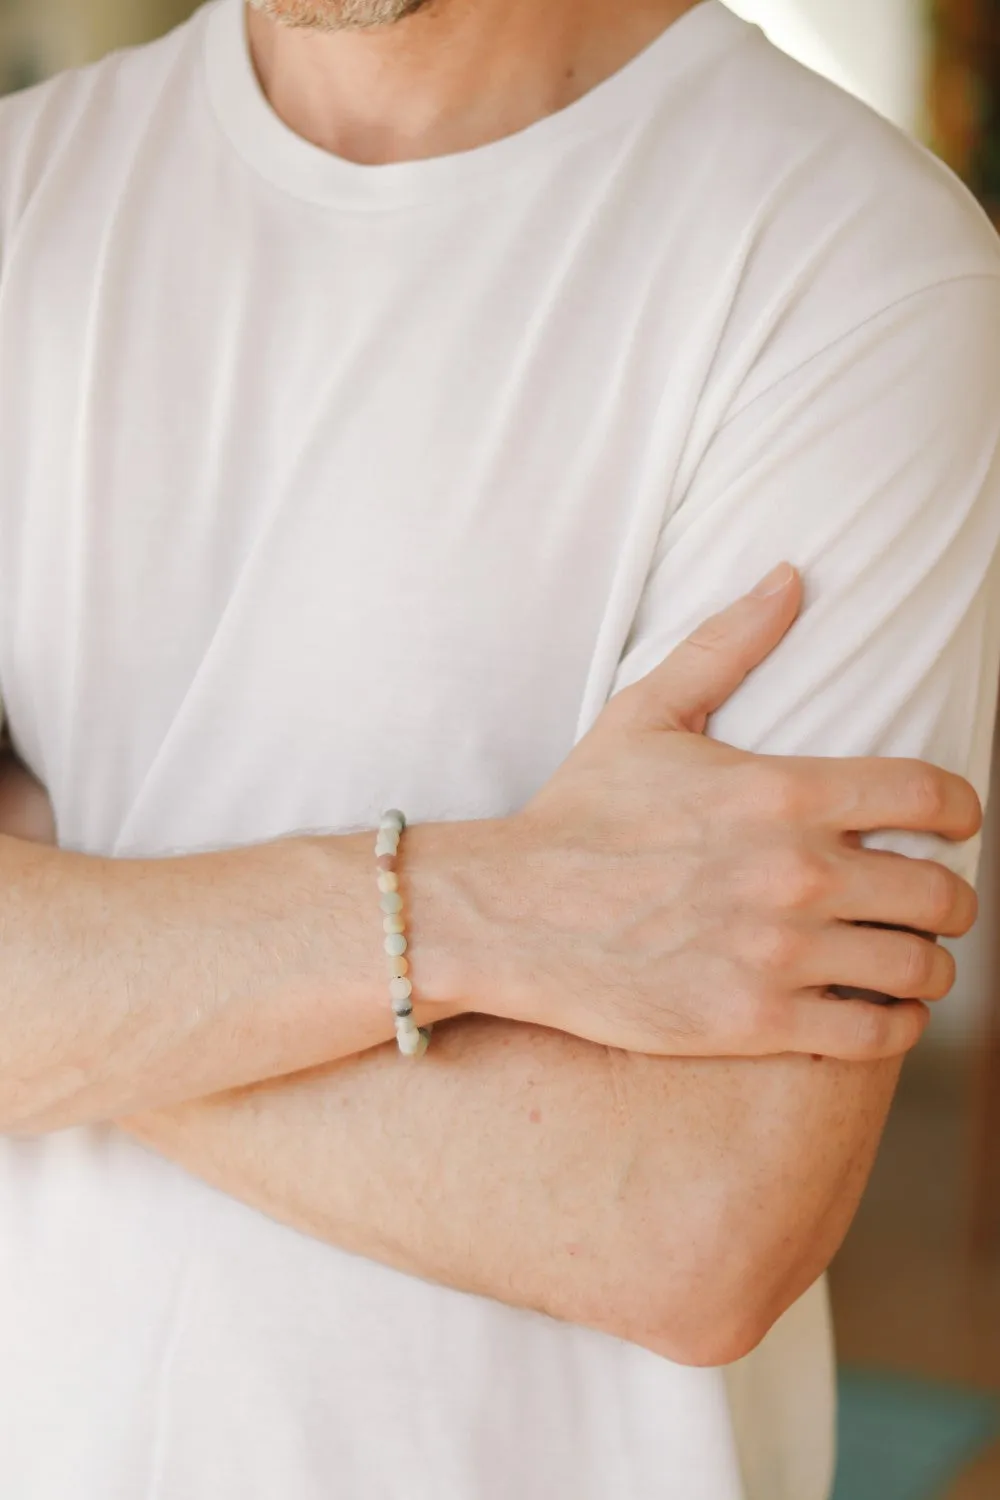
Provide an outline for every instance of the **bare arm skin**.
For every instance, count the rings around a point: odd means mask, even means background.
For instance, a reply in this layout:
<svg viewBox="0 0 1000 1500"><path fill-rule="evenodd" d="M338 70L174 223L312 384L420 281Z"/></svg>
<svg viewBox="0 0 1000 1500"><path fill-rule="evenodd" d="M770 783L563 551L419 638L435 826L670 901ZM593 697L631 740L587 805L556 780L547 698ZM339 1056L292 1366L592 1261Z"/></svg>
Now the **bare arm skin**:
<svg viewBox="0 0 1000 1500"><path fill-rule="evenodd" d="M372 897L370 839L363 836L332 839L297 838L258 847L187 858L141 861L95 859L0 836L0 921L0 1129L6 1133L43 1132L109 1119L135 1109L163 1107L238 1086L290 1074L379 1045L393 1035L377 964L378 912Z"/></svg>
<svg viewBox="0 0 1000 1500"><path fill-rule="evenodd" d="M721 1365L750 1352L782 1312L825 1270L851 1222L867 1177L897 1077L898 1064L852 1065L787 1057L762 1061L662 1060L617 1053L551 1032L471 1017L447 1024L420 1068L402 1067L388 1048L308 1077L137 1119L126 1127L140 1140L227 1193L308 1234L418 1276L621 1336L683 1364Z"/></svg>
<svg viewBox="0 0 1000 1500"><path fill-rule="evenodd" d="M415 1274L626 1337L680 1361L715 1365L737 1357L753 1346L776 1318L824 1269L853 1217L895 1081L896 1063L852 1067L785 1057L752 1063L653 1060L509 1020L470 1018L440 1027L431 1055L414 1069L387 1049L302 1077L133 1117L126 1126L138 1138L231 1194L303 1231ZM713 650L727 661L714 692L726 691L736 661L723 619L697 647L702 697ZM494 915L493 968L515 933ZM618 714L643 713L642 695L622 696ZM775 961L793 965L789 949L769 955L775 984L781 979ZM571 847L557 852L565 873L582 852ZM765 1005L755 1018L762 1035L773 1022ZM845 1008L843 1014L883 1018L886 1012ZM787 912L809 909L800 890ZM588 776L587 751L575 775Z"/></svg>
<svg viewBox="0 0 1000 1500"><path fill-rule="evenodd" d="M868 1175L898 1074L895 1060L855 1065L787 1056L751 1061L660 1059L612 1050L549 1031L468 1017L440 1028L431 1052L418 1069L403 1068L388 1049L303 1078L129 1121L126 1127L141 1141L227 1193L306 1233L413 1274L624 1337L679 1362L717 1366L743 1356L827 1267L851 1222ZM724 616L698 639L698 682L733 668ZM793 956L779 944L770 957L778 969ZM619 711L628 716L637 701L625 699Z"/></svg>
<svg viewBox="0 0 1000 1500"><path fill-rule="evenodd" d="M760 1107L761 1068L735 1062L659 1063L480 1018L440 1028L429 1072L407 1077L407 1108L422 1110L422 1126L410 1115L406 1133L419 1137L404 1174L394 1132L383 1127L399 1080L397 1060L386 1050L353 1064L135 1120L132 1133L196 1174L298 1229L405 1270L494 1296L504 1284L525 1305L621 1333L629 1295L641 1291L628 1326L635 1340L687 1357L723 1360L756 1338L755 1317L764 1321L830 1257L854 1211L898 1070L892 1062L862 1068L785 1058L768 1062L767 1110ZM666 1240L691 1214L668 1217L666 1209L680 1203L686 1179L677 1146L691 1139L681 1122L695 1098L714 1097L723 1122L726 1104L739 1123L721 1143L722 1151L741 1145L748 1158L742 1223L728 1247L750 1250L761 1236L763 1253L777 1226L760 1211L773 1195L784 1157L802 1222L809 1225L826 1197L833 1205L802 1266L787 1266L772 1250L758 1259L778 1274L762 1308L747 1308L735 1254L727 1266L732 1294L740 1297L727 1322L685 1329L660 1293L682 1295L684 1276L674 1288L664 1273L673 1262ZM46 792L21 768L9 760L0 771L0 828L12 836L53 844L56 833ZM462 1197L445 1221L412 1212L412 1172L422 1201L447 1201L471 1171L458 1157L473 1144L478 1159L493 1144L493 1157L482 1179L484 1193ZM801 1160L802 1133L790 1135L781 1117L793 1094L798 1116L813 1115L827 1156L822 1174ZM626 1242L643 1222L662 1238L660 1259L638 1289L632 1271L637 1252L657 1255L655 1241ZM468 1097L456 1097L459 1074L446 1058L477 1084L470 1121ZM484 1207L497 1231L483 1247L474 1230ZM690 1274L693 1240L685 1233L678 1247ZM835 1099L839 1111L832 1132L822 1114ZM468 1136L451 1128L459 1108L470 1127ZM462 1265L443 1233L467 1249ZM373 1205L359 1223L358 1204ZM839 1184L834 1163L846 1163Z"/></svg>
<svg viewBox="0 0 1000 1500"><path fill-rule="evenodd" d="M496 1298L611 1329L683 1361L716 1364L745 1352L828 1263L855 1211L898 1073L895 1062L843 1064L788 1057L726 1062L624 1057L553 1035L475 1019L442 1028L425 1073L404 1073L381 1053L293 1085L240 1095L136 1124L143 1139L228 1192L333 1243ZM718 714L713 731L749 746L939 746L985 781L986 756L970 715L991 720L993 703L982 696L955 719L937 669L928 674L908 659L944 662L955 681L997 643L985 601L995 598L997 349L995 301L964 290L938 298L915 332L872 325L776 388L775 403L753 404L719 438L699 496L713 517L709 533L697 525L699 495L688 496L636 628L642 671L690 627L671 613L677 579L696 566L708 582L719 562L699 559L724 524L750 509L765 537L780 518L784 548L821 576L824 586L772 673L772 695L755 694L753 676L738 712ZM887 405L905 431L927 434L916 449L852 477L843 455L881 453ZM849 736L837 734L845 700L841 661L818 683L815 669L832 629L843 640L855 710ZM855 592L860 518L869 549L864 588L878 595L878 631L861 641ZM960 600L947 541L957 524L970 554L983 558L983 585L973 569ZM827 391L849 381L851 420L820 423ZM926 541L917 570L901 567L900 518ZM772 973L795 961L793 922L771 949ZM896 347L900 380L887 388L881 357L887 337ZM807 408L815 441L803 445L789 416ZM703 635L700 654L711 662L720 639ZM940 369L952 371L945 403ZM882 920L911 926L898 910ZM816 528L819 513L838 524Z"/></svg>
<svg viewBox="0 0 1000 1500"><path fill-rule="evenodd" d="M961 840L976 832L982 815L975 792L963 779L913 761L828 761L757 757L705 738L706 721L785 635L797 615L802 586L789 568L783 589L743 599L682 644L654 673L621 693L530 806L507 819L418 827L407 834L402 887L420 960L418 995L434 997L420 1021L471 1012L563 1031L603 1045L668 1056L768 1055L789 1051L863 1060L898 1055L916 1043L927 1021L923 1001L943 998L955 979L951 958L921 936L857 925L882 922L940 934L964 933L975 919L975 893L941 865L861 849L855 830L919 827ZM146 1112L323 1065L379 1045L393 1033L378 959L380 934L370 835L295 838L255 848L161 860L115 862L0 838L0 1044L0 1130L37 1132ZM828 995L832 984L909 997L891 1010Z"/></svg>

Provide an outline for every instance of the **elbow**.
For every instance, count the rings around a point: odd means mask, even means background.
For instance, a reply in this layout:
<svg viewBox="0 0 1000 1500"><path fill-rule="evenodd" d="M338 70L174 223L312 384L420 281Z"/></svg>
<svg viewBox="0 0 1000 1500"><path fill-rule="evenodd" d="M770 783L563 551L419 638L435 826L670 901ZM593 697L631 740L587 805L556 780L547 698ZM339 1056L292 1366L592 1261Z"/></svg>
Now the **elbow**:
<svg viewBox="0 0 1000 1500"><path fill-rule="evenodd" d="M658 1244L652 1256L644 1255L643 1285L648 1294L632 1311L641 1331L635 1341L677 1364L695 1368L719 1368L734 1364L754 1352L792 1305L809 1290L826 1268L811 1255L802 1257L794 1245L763 1242L756 1247L737 1235L703 1237L693 1232L684 1246Z"/></svg>
<svg viewBox="0 0 1000 1500"><path fill-rule="evenodd" d="M708 1283L696 1289L682 1303L670 1298L669 1305L654 1306L637 1341L659 1355L679 1365L694 1368L721 1368L735 1363L751 1354L764 1340L785 1309L780 1304L764 1303L750 1292L736 1302L718 1293Z"/></svg>
<svg viewBox="0 0 1000 1500"><path fill-rule="evenodd" d="M705 1316L691 1322L678 1339L666 1338L675 1344L675 1353L666 1355L680 1365L695 1368L720 1368L734 1364L750 1355L764 1340L778 1319L748 1308L725 1310L717 1308L705 1310Z"/></svg>

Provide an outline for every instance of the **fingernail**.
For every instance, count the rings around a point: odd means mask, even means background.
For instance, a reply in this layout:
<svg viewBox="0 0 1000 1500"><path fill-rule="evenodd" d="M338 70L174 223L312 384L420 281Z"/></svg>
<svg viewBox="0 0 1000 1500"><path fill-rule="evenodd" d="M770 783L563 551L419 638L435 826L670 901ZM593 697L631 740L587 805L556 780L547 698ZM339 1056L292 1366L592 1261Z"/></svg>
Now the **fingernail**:
<svg viewBox="0 0 1000 1500"><path fill-rule="evenodd" d="M752 591L754 597L762 598L773 596L787 589L795 577L795 571L789 563L785 562L777 567L760 582Z"/></svg>

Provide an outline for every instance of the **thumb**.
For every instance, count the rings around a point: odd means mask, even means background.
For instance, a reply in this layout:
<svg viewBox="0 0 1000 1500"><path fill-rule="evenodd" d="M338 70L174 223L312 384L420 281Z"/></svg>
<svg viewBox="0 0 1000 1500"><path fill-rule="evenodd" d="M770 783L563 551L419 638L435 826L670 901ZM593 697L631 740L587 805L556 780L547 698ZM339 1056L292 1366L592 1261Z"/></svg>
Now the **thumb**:
<svg viewBox="0 0 1000 1500"><path fill-rule="evenodd" d="M710 714L720 708L753 671L780 643L798 615L802 604L801 575L789 564L784 562L734 605L708 619L659 666L630 690L632 722L653 728L703 733Z"/></svg>

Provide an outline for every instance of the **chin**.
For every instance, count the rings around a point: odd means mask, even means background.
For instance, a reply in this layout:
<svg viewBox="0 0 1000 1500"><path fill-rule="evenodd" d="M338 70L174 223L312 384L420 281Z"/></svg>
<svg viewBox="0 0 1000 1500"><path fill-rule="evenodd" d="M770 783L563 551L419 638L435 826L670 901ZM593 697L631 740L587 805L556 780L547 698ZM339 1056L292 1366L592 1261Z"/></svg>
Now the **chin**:
<svg viewBox="0 0 1000 1500"><path fill-rule="evenodd" d="M429 0L249 0L251 7L281 25L292 28L330 32L371 29L392 24L414 14L428 5Z"/></svg>

